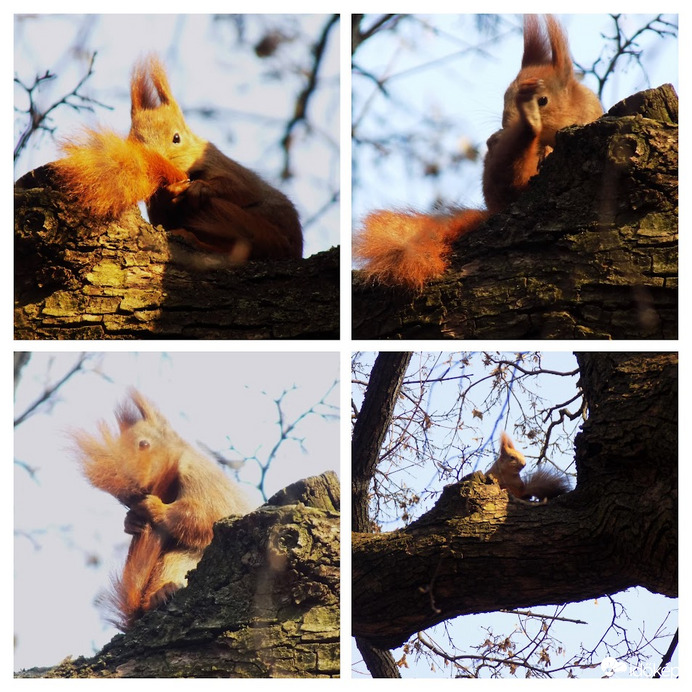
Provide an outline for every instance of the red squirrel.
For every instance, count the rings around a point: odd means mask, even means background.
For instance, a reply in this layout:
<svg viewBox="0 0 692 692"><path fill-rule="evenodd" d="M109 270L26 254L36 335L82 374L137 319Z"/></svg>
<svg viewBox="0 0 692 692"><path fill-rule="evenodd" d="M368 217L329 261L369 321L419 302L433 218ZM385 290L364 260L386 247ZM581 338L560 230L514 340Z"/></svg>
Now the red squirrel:
<svg viewBox="0 0 692 692"><path fill-rule="evenodd" d="M524 50L520 72L505 92L502 128L489 137L484 163L483 190L487 210L460 210L448 213L433 214L393 211L378 211L366 217L363 228L353 241L354 257L362 263L365 276L369 279L392 285L405 285L418 290L430 279L440 276L447 267L452 245L458 238L481 225L484 220L506 208L527 185L529 180L538 173L541 162L553 150L556 132L564 127L592 122L602 116L603 110L596 94L576 80L573 69L566 35L557 21L550 15L545 16L546 37L537 15L524 15Z"/></svg>
<svg viewBox="0 0 692 692"><path fill-rule="evenodd" d="M80 430L73 434L82 470L92 485L111 494L127 507L124 529L132 538L124 568L115 580L106 601L113 623L124 631L146 612L161 605L177 590L187 584L187 572L195 568L213 535L212 528L215 522L227 516L248 513L250 507L240 488L227 477L216 464L195 450L174 432L168 422L154 406L136 390L131 390L129 400L116 410L117 434L102 421L99 438Z"/></svg>
<svg viewBox="0 0 692 692"><path fill-rule="evenodd" d="M507 489L509 493L518 498L526 500L532 499L543 500L551 499L567 492L571 489L569 481L566 475L560 472L543 468L537 469L527 477L522 478L521 473L526 464L524 456L520 451L516 449L512 440L506 433L502 431L500 439L500 452L497 459L486 472L486 476L490 476L496 480L502 489Z"/></svg>
<svg viewBox="0 0 692 692"><path fill-rule="evenodd" d="M51 164L65 190L97 217L113 218L143 199L146 203L151 223L185 236L201 249L226 255L232 263L250 259L301 258L303 248L302 231L297 212L287 197L250 170L224 155L218 148L191 132L171 91L164 67L156 57L150 57L136 65L131 81L131 130L126 140L107 130L85 130L82 135L62 144L65 157Z"/></svg>

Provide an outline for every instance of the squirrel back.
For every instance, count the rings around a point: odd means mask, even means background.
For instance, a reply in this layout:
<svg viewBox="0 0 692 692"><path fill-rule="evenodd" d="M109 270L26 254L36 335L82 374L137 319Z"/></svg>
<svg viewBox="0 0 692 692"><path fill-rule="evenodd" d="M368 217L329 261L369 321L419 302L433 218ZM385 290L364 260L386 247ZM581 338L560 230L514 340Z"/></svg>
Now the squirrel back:
<svg viewBox="0 0 692 692"><path fill-rule="evenodd" d="M157 409L136 390L131 390L129 400L116 410L118 434L102 423L99 438L81 431L73 434L83 472L92 485L111 494L128 508L124 530L133 536L126 562L121 575L113 581L112 592L103 600L111 612L111 620L122 628L129 627L142 613L163 603L175 591L185 585L187 572L195 567L213 536L213 523L226 516L246 513L251 509L239 488L208 458L197 452L178 436Z"/></svg>
<svg viewBox="0 0 692 692"><path fill-rule="evenodd" d="M222 154L217 148L191 131L171 91L164 67L156 57L152 56L136 64L131 81L131 130L126 140L109 131L88 130L63 146L65 157L52 164L67 193L77 198L82 205L99 218L115 217L139 201L146 201L152 225L161 224L166 230L183 235L201 249L224 254L231 263L254 259L301 258L303 246L302 230L296 209L286 196L255 173Z"/></svg>
<svg viewBox="0 0 692 692"><path fill-rule="evenodd" d="M446 214L427 215L405 212L377 212L367 217L353 244L354 256L363 266L363 273L366 279L392 285L402 285L417 289L446 270L453 243L460 237L477 228L490 216L503 210L525 189L531 177L537 174L541 163L553 149L557 130L570 125L585 124L597 119L603 112L597 96L577 80L573 71L566 35L556 20L550 15L545 16L546 36L536 15L526 15L524 25L524 50L520 72L505 92L502 128L488 138L483 177L483 191L487 210L460 210Z"/></svg>

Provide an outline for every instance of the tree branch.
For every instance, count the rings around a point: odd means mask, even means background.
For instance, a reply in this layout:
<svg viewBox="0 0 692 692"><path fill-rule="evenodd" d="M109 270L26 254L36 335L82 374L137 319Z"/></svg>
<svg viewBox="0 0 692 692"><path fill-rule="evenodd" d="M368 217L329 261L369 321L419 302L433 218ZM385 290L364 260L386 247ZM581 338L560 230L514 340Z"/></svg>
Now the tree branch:
<svg viewBox="0 0 692 692"><path fill-rule="evenodd" d="M411 353L385 353L379 353L372 368L370 378L361 409L354 425L352 440L352 530L362 532L371 530L369 514L369 491L378 461L382 444L391 420L405 374L411 358ZM356 637L356 644L373 678L399 678L400 674L393 657L390 652L375 645L364 637Z"/></svg>

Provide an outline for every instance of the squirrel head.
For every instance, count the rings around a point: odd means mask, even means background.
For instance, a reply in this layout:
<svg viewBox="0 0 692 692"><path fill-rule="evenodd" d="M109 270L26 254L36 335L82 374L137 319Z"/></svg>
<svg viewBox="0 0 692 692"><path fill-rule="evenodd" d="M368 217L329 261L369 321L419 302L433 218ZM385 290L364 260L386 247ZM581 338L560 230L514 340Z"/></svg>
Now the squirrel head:
<svg viewBox="0 0 692 692"><path fill-rule="evenodd" d="M541 126L540 140L542 145L554 147L555 133L564 127L592 122L602 116L603 110L596 94L579 82L575 76L566 35L558 22L550 15L544 15L545 31L537 15L524 15L524 50L520 72L505 92L502 124L504 128L510 126L520 118L515 99L521 85L531 80L540 80L540 86L534 95L540 112Z"/></svg>
<svg viewBox="0 0 692 692"><path fill-rule="evenodd" d="M181 448L184 444L157 408L136 390L132 388L129 392L129 400L116 410L116 418L121 434L118 443L121 454L129 455L130 463L136 465L138 478L147 494L157 495L165 502L171 502L178 490L173 487L177 478L178 464Z"/></svg>
<svg viewBox="0 0 692 692"><path fill-rule="evenodd" d="M188 171L200 156L206 143L192 132L186 123L182 111L173 96L164 67L156 56L150 56L136 64L131 81L131 126L129 137L142 143L154 150L176 165L182 170Z"/></svg>
<svg viewBox="0 0 692 692"><path fill-rule="evenodd" d="M498 461L500 466L503 471L514 471L518 473L524 468L526 464L524 456L520 451L515 448L512 439L503 431L500 437L500 451Z"/></svg>
<svg viewBox="0 0 692 692"><path fill-rule="evenodd" d="M178 464L184 444L157 409L137 391L133 389L129 392L129 399L115 411L119 435L103 422L100 425L100 439L79 430L73 436L84 474L93 485L112 494L128 507L150 494L158 495L164 502L171 502L177 494Z"/></svg>

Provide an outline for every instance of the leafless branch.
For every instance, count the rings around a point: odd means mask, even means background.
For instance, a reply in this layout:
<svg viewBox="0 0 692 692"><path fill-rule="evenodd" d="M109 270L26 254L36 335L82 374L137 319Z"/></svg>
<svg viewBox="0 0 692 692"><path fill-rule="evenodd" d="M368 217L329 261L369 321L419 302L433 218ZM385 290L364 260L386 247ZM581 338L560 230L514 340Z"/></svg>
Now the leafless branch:
<svg viewBox="0 0 692 692"><path fill-rule="evenodd" d="M598 94L601 99L605 85L617 69L622 69L621 65L623 61L635 63L646 76L646 71L642 63L643 51L638 42L646 33L654 33L662 39L669 37L677 37L678 25L668 21L660 14L635 31L628 37L621 23L622 14L612 14L613 30L612 35L601 34L603 38L607 43L602 53L589 69L577 64L579 70L596 78L598 85Z"/></svg>
<svg viewBox="0 0 692 692"><path fill-rule="evenodd" d="M21 425L26 419L35 414L40 407L45 403L51 400L55 393L74 375L84 369L84 365L90 358L90 353L81 353L73 366L60 378L55 382L46 386L38 398L21 414L14 420L14 427Z"/></svg>
<svg viewBox="0 0 692 692"><path fill-rule="evenodd" d="M281 141L281 145L284 153L284 162L281 174L282 179L289 179L292 175L290 161L290 152L295 128L302 122L307 122L307 116L309 103L317 88L319 71L331 30L339 23L340 14L333 14L328 19L317 41L312 50L313 56L313 64L308 72L305 85L296 99L293 115L287 124Z"/></svg>
<svg viewBox="0 0 692 692"><path fill-rule="evenodd" d="M14 160L16 161L33 134L38 131L44 131L52 134L56 128L49 125L53 113L63 105L78 111L84 110L94 112L94 105L110 109L111 107L101 103L90 97L79 93L81 89L94 72L93 68L97 54L95 51L90 58L87 72L72 90L43 111L37 105L35 95L43 84L57 77L48 70L42 75L37 75L31 85L25 84L16 76L13 81L27 93L29 103L26 110L14 109L18 112L28 115L28 121L14 149Z"/></svg>

